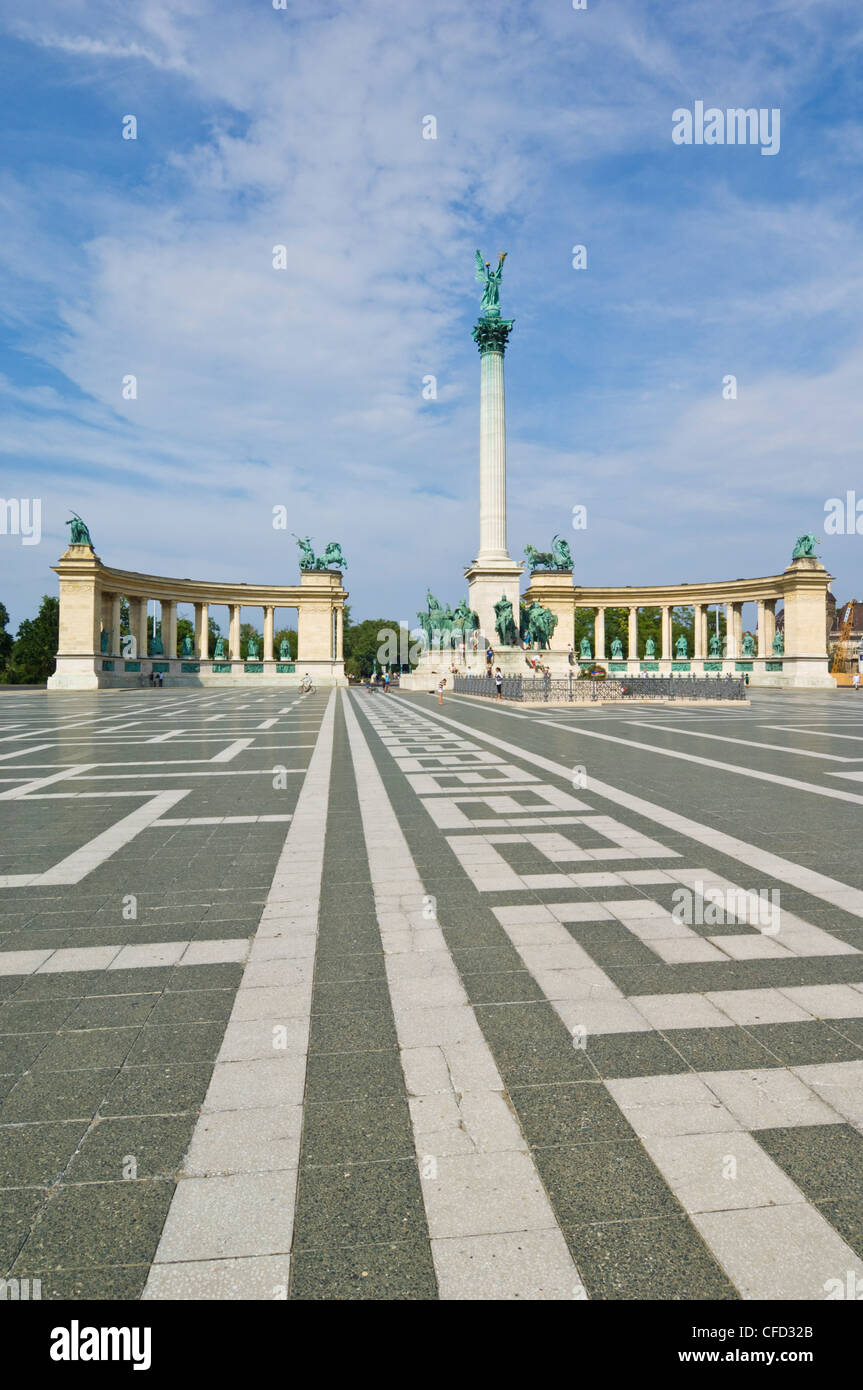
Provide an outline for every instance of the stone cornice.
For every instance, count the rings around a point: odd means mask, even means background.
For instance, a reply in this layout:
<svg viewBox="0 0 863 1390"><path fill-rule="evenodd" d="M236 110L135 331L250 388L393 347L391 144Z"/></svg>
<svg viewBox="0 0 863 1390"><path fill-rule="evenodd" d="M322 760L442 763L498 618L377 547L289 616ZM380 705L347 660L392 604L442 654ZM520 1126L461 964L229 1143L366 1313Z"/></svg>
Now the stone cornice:
<svg viewBox="0 0 863 1390"><path fill-rule="evenodd" d="M103 592L115 593L127 598L170 600L186 603L237 604L256 607L297 607L300 602L304 607L317 600L347 600L348 592L343 588L341 572L333 570L303 572L299 584L286 586L199 580L175 578L119 570L102 564L89 548L76 547L65 552L57 565L51 567L63 580L73 580L80 576L96 583Z"/></svg>

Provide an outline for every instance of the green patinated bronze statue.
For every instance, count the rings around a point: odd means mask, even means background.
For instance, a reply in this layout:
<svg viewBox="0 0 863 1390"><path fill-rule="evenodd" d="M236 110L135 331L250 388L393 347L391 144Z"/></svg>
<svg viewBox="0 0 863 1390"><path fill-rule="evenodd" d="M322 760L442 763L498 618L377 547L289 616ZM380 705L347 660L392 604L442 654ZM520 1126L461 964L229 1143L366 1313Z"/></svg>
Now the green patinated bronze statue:
<svg viewBox="0 0 863 1390"><path fill-rule="evenodd" d="M161 635L158 631L153 637L149 639L148 646L148 655L153 656L164 656L164 648Z"/></svg>
<svg viewBox="0 0 863 1390"><path fill-rule="evenodd" d="M684 660L687 658L688 650L687 638L682 633L675 642L675 654L677 659Z"/></svg>
<svg viewBox="0 0 863 1390"><path fill-rule="evenodd" d="M110 651L110 638L113 632L113 629L103 630L100 635L100 652L104 654Z"/></svg>
<svg viewBox="0 0 863 1390"><path fill-rule="evenodd" d="M612 640L611 647L611 659L615 660L619 660L623 658L623 648L621 639L617 637Z"/></svg>
<svg viewBox="0 0 863 1390"><path fill-rule="evenodd" d="M816 558L815 554L816 538L812 533L807 533L798 537L793 550L792 557L792 561L801 558Z"/></svg>
<svg viewBox="0 0 863 1390"><path fill-rule="evenodd" d="M748 632L743 635L742 650L742 656L747 657L754 657L756 654L756 642L754 636Z"/></svg>
<svg viewBox="0 0 863 1390"><path fill-rule="evenodd" d="M779 656L784 655L784 634L782 630L777 630L772 641L772 651L774 655Z"/></svg>
<svg viewBox="0 0 863 1390"><path fill-rule="evenodd" d="M92 547L93 543L87 526L77 513L73 512L72 519L66 521L65 525L70 526L70 537L69 541L70 545L82 545Z"/></svg>
<svg viewBox="0 0 863 1390"><path fill-rule="evenodd" d="M506 646L516 646L518 639L518 635L513 613L512 603L503 593L501 598L494 606L496 621L495 626L501 645Z"/></svg>
<svg viewBox="0 0 863 1390"><path fill-rule="evenodd" d="M580 642L580 649L579 654L581 660L592 660L592 655L591 644L589 638L583 637Z"/></svg>
<svg viewBox="0 0 863 1390"><path fill-rule="evenodd" d="M310 537L301 538L295 535L300 552L299 566L302 571L325 571L332 565L336 565L339 570L346 570L348 566L338 542L328 542L322 556L316 556L313 550Z"/></svg>
<svg viewBox="0 0 863 1390"><path fill-rule="evenodd" d="M531 571L538 570L571 571L573 567L572 555L568 542L556 535L553 539L551 552L541 552L531 545L526 545L524 549L525 556Z"/></svg>
<svg viewBox="0 0 863 1390"><path fill-rule="evenodd" d="M190 657L194 655L194 644L191 635L187 634L182 638L181 651L181 657Z"/></svg>
<svg viewBox="0 0 863 1390"><path fill-rule="evenodd" d="M723 654L723 642L719 635L715 633L709 637L709 653L710 657L721 657Z"/></svg>
<svg viewBox="0 0 863 1390"><path fill-rule="evenodd" d="M543 607L535 599L531 605L523 610L522 617L522 637L527 636L532 646L545 650L549 648L553 634L558 622L558 618L551 610Z"/></svg>
<svg viewBox="0 0 863 1390"><path fill-rule="evenodd" d="M644 654L645 658L651 659L655 657L655 640L651 637L647 637L645 645L645 650Z"/></svg>
<svg viewBox="0 0 863 1390"><path fill-rule="evenodd" d="M259 649L257 639L255 635L250 635L247 647L247 660L251 661L255 661L259 659Z"/></svg>
<svg viewBox="0 0 863 1390"><path fill-rule="evenodd" d="M484 262L481 252L477 248L476 253L476 280L484 285L484 289L481 301L481 308L487 314L491 311L496 316L500 311L500 288L503 264L506 258L507 253L500 253L498 265L496 270L492 270L489 262Z"/></svg>
<svg viewBox="0 0 863 1390"><path fill-rule="evenodd" d="M290 643L288 639L284 639L280 642L279 653L279 659L283 662L290 661L291 659Z"/></svg>
<svg viewBox="0 0 863 1390"><path fill-rule="evenodd" d="M218 636L216 640L214 652L214 660L223 660L226 658L225 643L225 638L222 636Z"/></svg>

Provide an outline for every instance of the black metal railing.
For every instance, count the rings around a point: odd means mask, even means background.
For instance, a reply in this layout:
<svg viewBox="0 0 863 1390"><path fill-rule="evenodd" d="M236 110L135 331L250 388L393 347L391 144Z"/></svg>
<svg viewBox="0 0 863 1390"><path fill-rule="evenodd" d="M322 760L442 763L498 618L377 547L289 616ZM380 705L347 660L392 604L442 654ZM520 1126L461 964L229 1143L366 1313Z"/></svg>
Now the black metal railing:
<svg viewBox="0 0 863 1390"><path fill-rule="evenodd" d="M743 679L729 675L705 676L653 675L598 679L581 679L573 675L561 678L541 677L503 676L500 696L508 700L552 703L655 698L662 699L706 699L741 700L745 698L746 685ZM468 675L454 675L451 682L454 693L496 698L497 687L493 677Z"/></svg>

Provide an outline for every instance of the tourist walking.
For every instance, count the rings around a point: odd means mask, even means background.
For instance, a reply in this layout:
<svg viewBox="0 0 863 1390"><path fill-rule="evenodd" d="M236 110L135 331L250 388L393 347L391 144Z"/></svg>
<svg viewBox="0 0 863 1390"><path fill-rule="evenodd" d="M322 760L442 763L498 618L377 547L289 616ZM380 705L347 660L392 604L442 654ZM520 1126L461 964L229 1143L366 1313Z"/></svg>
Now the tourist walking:
<svg viewBox="0 0 863 1390"><path fill-rule="evenodd" d="M384 672L383 683L384 693L388 693L390 686L390 677L388 670Z"/></svg>
<svg viewBox="0 0 863 1390"><path fill-rule="evenodd" d="M438 701L439 705L443 705L443 695L447 682L446 677L442 676L438 682L437 689Z"/></svg>
<svg viewBox="0 0 863 1390"><path fill-rule="evenodd" d="M502 688L503 678L500 666L495 669L494 677L496 689L496 700L502 700Z"/></svg>
<svg viewBox="0 0 863 1390"><path fill-rule="evenodd" d="M494 660L494 652L490 642L486 651L486 657L487 673L490 677L492 673L492 668Z"/></svg>
<svg viewBox="0 0 863 1390"><path fill-rule="evenodd" d="M860 685L860 674L859 669L853 673L853 679L852 683L855 690L859 691Z"/></svg>

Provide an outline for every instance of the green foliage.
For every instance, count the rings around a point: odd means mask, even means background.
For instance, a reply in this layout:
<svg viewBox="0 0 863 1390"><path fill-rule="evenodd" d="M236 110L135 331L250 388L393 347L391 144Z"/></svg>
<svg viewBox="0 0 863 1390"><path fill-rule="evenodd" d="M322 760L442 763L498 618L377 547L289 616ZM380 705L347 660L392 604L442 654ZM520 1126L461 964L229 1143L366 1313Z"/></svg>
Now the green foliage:
<svg viewBox="0 0 863 1390"><path fill-rule="evenodd" d="M346 674L355 678L371 676L376 661L379 670L386 665L398 670L400 649L400 628L397 620L369 619L355 625L344 627L344 653ZM382 631L393 634L389 639L378 637Z"/></svg>
<svg viewBox="0 0 863 1390"><path fill-rule="evenodd" d="M9 613L5 606L0 602L0 682L4 679L3 673L6 669L13 644L12 635L5 630L9 620Z"/></svg>
<svg viewBox="0 0 863 1390"><path fill-rule="evenodd" d="M36 618L23 620L18 629L3 675L4 682L12 684L43 684L54 671L59 637L59 599L54 596L44 596Z"/></svg>

